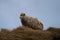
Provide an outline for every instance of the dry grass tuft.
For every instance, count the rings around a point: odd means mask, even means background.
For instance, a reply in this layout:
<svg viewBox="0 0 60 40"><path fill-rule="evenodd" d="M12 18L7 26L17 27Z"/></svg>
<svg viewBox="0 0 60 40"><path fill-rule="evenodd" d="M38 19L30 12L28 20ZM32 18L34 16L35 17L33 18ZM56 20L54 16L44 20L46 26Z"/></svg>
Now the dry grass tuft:
<svg viewBox="0 0 60 40"><path fill-rule="evenodd" d="M19 27L11 31L8 31L9 30L3 29L0 31L0 40L55 40L56 37L56 40L59 40L59 39L57 39L60 36L60 29L50 28L45 31L40 31L40 30L33 30L33 29L27 27ZM53 30L53 31L52 31ZM53 33L52 33L53 32Z"/></svg>

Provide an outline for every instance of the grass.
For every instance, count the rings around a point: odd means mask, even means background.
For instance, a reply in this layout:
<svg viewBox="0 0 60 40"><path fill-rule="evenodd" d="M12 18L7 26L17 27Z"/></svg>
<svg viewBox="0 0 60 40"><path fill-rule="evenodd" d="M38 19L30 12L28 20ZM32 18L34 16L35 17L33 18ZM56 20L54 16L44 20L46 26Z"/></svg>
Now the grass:
<svg viewBox="0 0 60 40"><path fill-rule="evenodd" d="M2 29L0 32L0 40L60 40L60 28L50 28L46 30L43 31L39 30L34 30L30 28L26 27L19 27L15 29L14 29L11 31L10 31L6 29Z"/></svg>

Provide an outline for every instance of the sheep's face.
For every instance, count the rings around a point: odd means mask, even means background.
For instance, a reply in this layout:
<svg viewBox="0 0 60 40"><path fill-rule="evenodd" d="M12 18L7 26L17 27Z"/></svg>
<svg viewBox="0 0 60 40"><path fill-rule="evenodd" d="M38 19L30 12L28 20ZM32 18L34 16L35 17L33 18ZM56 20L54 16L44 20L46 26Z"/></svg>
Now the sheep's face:
<svg viewBox="0 0 60 40"><path fill-rule="evenodd" d="M25 13L21 13L20 18L21 19L23 19L25 17Z"/></svg>

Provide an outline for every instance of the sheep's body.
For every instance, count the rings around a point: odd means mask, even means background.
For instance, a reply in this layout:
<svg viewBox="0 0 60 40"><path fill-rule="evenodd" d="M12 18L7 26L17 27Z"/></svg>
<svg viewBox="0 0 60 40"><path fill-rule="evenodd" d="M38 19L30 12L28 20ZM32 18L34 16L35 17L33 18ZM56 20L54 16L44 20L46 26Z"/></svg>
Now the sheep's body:
<svg viewBox="0 0 60 40"><path fill-rule="evenodd" d="M40 22L35 18L34 18L21 14L20 17L22 25L27 26L33 29L38 29L43 30L43 24Z"/></svg>

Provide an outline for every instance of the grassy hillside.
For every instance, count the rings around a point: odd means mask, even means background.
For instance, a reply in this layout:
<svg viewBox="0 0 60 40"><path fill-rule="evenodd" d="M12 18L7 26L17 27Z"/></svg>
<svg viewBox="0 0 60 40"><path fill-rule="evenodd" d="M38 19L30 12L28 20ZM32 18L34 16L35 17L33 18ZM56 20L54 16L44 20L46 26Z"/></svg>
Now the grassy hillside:
<svg viewBox="0 0 60 40"><path fill-rule="evenodd" d="M0 40L60 40L60 27L59 29L57 28L50 28L44 31L36 30L30 29L32 28L24 27L19 27L15 29L14 29L11 31L10 31L6 29L2 29L0 32Z"/></svg>

